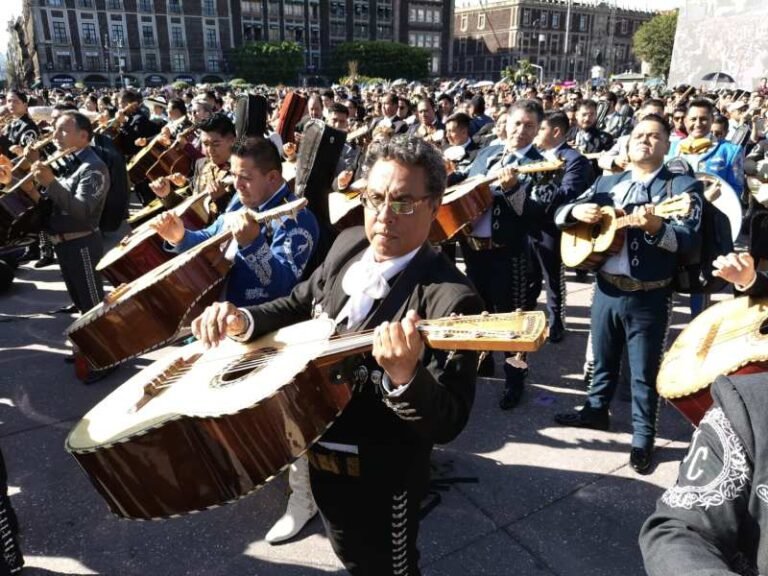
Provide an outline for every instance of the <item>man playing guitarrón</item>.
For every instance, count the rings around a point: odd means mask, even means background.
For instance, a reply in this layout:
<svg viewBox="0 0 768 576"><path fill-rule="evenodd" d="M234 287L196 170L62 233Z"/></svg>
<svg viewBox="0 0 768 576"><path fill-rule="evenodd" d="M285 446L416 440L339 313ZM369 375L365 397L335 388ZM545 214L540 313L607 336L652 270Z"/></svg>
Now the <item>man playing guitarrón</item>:
<svg viewBox="0 0 768 576"><path fill-rule="evenodd" d="M362 201L365 208L365 228L348 228L337 239L323 263L308 280L298 285L289 297L242 310L229 303L216 303L193 321L193 332L205 345L215 345L227 334L247 340L323 312L336 319L339 331L375 328L372 357L365 360L365 381L357 386L350 404L309 455L313 491L334 550L351 574L371 576L419 575L417 542L419 504L429 481L430 454L433 443L451 441L465 426L474 397L477 355L461 351L451 354L425 349L415 326L419 317L436 318L454 313L474 314L483 308L467 279L426 241L445 188L445 167L437 149L421 140L398 137L378 149Z"/></svg>

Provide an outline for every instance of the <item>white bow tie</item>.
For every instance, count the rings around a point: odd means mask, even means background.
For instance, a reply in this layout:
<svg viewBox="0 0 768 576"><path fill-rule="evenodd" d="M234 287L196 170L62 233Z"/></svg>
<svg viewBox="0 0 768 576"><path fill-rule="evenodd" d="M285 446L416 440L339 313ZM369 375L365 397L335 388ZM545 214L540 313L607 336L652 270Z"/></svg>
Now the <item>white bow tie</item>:
<svg viewBox="0 0 768 576"><path fill-rule="evenodd" d="M348 328L355 328L364 320L372 308L375 300L380 300L388 294L390 287L387 281L381 273L381 267L377 266L375 262L368 260L364 258L350 265L342 280L342 288L346 294L351 296L337 317L337 323L346 319Z"/></svg>

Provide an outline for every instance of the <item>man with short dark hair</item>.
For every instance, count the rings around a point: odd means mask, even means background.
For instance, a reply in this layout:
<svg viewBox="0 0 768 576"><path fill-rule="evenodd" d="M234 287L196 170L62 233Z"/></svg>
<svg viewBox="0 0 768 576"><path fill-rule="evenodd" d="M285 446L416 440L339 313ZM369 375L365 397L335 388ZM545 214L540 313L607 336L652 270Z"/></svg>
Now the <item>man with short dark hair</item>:
<svg viewBox="0 0 768 576"><path fill-rule="evenodd" d="M600 130L596 125L597 119L597 106L595 102L591 100L584 100L580 102L576 112L576 125L569 132L566 139L576 148L584 154L600 152L610 149L613 144L613 137L606 132Z"/></svg>
<svg viewBox="0 0 768 576"><path fill-rule="evenodd" d="M299 211L295 218L283 218L266 223L258 223L249 211L239 210L242 206L257 212L267 211L295 199L282 175L282 165L276 148L271 142L262 138L252 138L232 150L231 169L238 200L210 226L200 231L186 230L180 218L172 210L161 214L152 226L166 242L170 250L181 253L226 230L232 231L237 245L232 271L226 283L225 294L227 299L239 305L262 303L287 294L300 279L317 245L318 225L314 216L306 209Z"/></svg>
<svg viewBox="0 0 768 576"><path fill-rule="evenodd" d="M460 237L467 273L491 312L510 312L517 309L532 310L536 303L529 285L529 234L540 229L548 203L554 198L553 188L544 182L541 175L518 176L515 167L545 160L533 145L544 116L540 103L532 100L519 100L510 108L507 123L507 140L505 144L486 148L480 151L468 168L455 171L449 183L458 183L470 177L486 175L490 172L499 173L499 184L493 187L493 206L471 225L471 235ZM505 385L499 404L501 409L510 410L518 404L522 396L528 371L525 360L509 358L504 363ZM493 360L490 355L481 369L483 376L493 375Z"/></svg>
<svg viewBox="0 0 768 576"><path fill-rule="evenodd" d="M363 374L341 416L309 451L312 488L332 546L348 571L355 576L419 575L417 542L421 499L425 495L430 475L430 454L434 444L448 442L457 436L466 424L473 403L477 356L472 352L448 353L425 349L417 330L418 319L478 313L483 305L466 278L428 244L428 236L445 188L445 168L438 150L419 139L410 139L400 136L378 148L362 200L365 210L365 226L346 229L337 239L321 266L288 296L263 305L240 309L229 303L214 304L192 323L193 332L204 344L215 345L227 335L246 341L297 322L324 314L335 320L339 333L373 329L373 350L356 373Z"/></svg>
<svg viewBox="0 0 768 576"><path fill-rule="evenodd" d="M544 222L541 229L531 233L531 246L534 257L530 267L531 277L529 282L534 294L530 299L535 300L541 290L542 282L546 279L547 308L549 324L549 342L556 343L561 341L565 334L566 297L564 271L560 251L560 232L554 224L554 212L562 205L573 201L590 186L594 179L591 164L586 158L567 144L566 140L569 124L568 118L563 112L553 111L545 114L536 139L536 146L548 160L563 160L565 164L562 176L555 181L555 185L551 190L552 197L548 199Z"/></svg>
<svg viewBox="0 0 768 576"><path fill-rule="evenodd" d="M664 119L652 114L644 117L634 128L628 145L632 169L621 174L599 177L592 187L575 202L561 207L556 214L556 223L562 230L581 222L591 224L602 219L601 206L620 208L636 217L628 229L621 252L607 258L598 271L591 315L592 346L595 365L593 379L583 408L579 411L556 414L555 421L562 425L607 430L610 425L608 408L617 387L622 353L626 346L631 374L633 435L630 463L634 470L642 474L650 472L659 403L656 380L671 315L672 277L677 271L679 258L695 249L698 244L702 203L701 184L689 176L670 172L664 165L664 158L669 148L669 129ZM668 198L684 194L690 195L691 207L687 216L666 220L654 214L650 207Z"/></svg>

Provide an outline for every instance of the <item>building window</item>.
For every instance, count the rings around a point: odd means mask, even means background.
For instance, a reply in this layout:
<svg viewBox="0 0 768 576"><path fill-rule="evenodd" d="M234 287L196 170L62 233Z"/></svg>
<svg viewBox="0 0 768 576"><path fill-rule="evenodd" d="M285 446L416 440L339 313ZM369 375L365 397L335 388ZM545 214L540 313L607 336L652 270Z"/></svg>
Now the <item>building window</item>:
<svg viewBox="0 0 768 576"><path fill-rule="evenodd" d="M203 16L215 16L216 14L215 8L215 4L214 0L203 0Z"/></svg>
<svg viewBox="0 0 768 576"><path fill-rule="evenodd" d="M621 34L625 35L628 34L628 20L622 18L621 23Z"/></svg>
<svg viewBox="0 0 768 576"><path fill-rule="evenodd" d="M168 0L168 12L170 13L179 14L182 12L182 8L180 0Z"/></svg>
<svg viewBox="0 0 768 576"><path fill-rule="evenodd" d="M181 72L185 71L186 67L186 62L184 54L172 54L171 59L171 67L173 72Z"/></svg>
<svg viewBox="0 0 768 576"><path fill-rule="evenodd" d="M486 58L485 61L485 71L488 72L492 72L493 68L493 59L491 58Z"/></svg>
<svg viewBox="0 0 768 576"><path fill-rule="evenodd" d="M346 18L346 1L330 1L330 13L332 17L339 18Z"/></svg>
<svg viewBox="0 0 768 576"><path fill-rule="evenodd" d="M583 15L579 15L579 31L583 31L582 32L587 30L587 16L582 14Z"/></svg>
<svg viewBox="0 0 768 576"><path fill-rule="evenodd" d="M468 27L468 15L462 15L461 17L460 24L460 28L463 32L467 31Z"/></svg>
<svg viewBox="0 0 768 576"><path fill-rule="evenodd" d="M78 0L77 5L80 8L92 9L93 8L93 4L92 0Z"/></svg>
<svg viewBox="0 0 768 576"><path fill-rule="evenodd" d="M183 30L181 26L171 26L171 48L184 48L184 39Z"/></svg>
<svg viewBox="0 0 768 576"><path fill-rule="evenodd" d="M218 57L214 56L209 56L207 59L207 70L210 72L219 72L219 61Z"/></svg>
<svg viewBox="0 0 768 576"><path fill-rule="evenodd" d="M150 25L142 25L142 45L145 47L154 47L155 43L153 27Z"/></svg>
<svg viewBox="0 0 768 576"><path fill-rule="evenodd" d="M207 49L218 49L218 44L217 33L215 28L205 28L205 43Z"/></svg>
<svg viewBox="0 0 768 576"><path fill-rule="evenodd" d="M465 71L470 74L473 72L474 64L473 59L469 58L468 57L465 61Z"/></svg>
<svg viewBox="0 0 768 576"><path fill-rule="evenodd" d="M159 70L157 59L157 55L154 53L146 53L144 56L145 68L148 70Z"/></svg>
<svg viewBox="0 0 768 576"><path fill-rule="evenodd" d="M86 54L84 64L86 70L93 71L100 69L100 59L98 55L92 54Z"/></svg>
<svg viewBox="0 0 768 576"><path fill-rule="evenodd" d="M87 23L82 23L82 41L84 45L94 46L98 44L98 37L95 25L94 23L89 23L85 22Z"/></svg>
<svg viewBox="0 0 768 576"><path fill-rule="evenodd" d="M151 0L140 0L139 3L139 11L148 12L153 12L153 8Z"/></svg>
<svg viewBox="0 0 768 576"><path fill-rule="evenodd" d="M555 29L559 29L560 25L560 13L553 13L552 16L552 28Z"/></svg>
<svg viewBox="0 0 768 576"><path fill-rule="evenodd" d="M122 10L122 1L120 0L108 0L107 5L107 9L112 10Z"/></svg>
<svg viewBox="0 0 768 576"><path fill-rule="evenodd" d="M528 9L523 9L522 20L523 27L524 26L530 26L531 22L531 11Z"/></svg>
<svg viewBox="0 0 768 576"><path fill-rule="evenodd" d="M477 29L482 31L485 27L486 21L486 15L483 13L479 14L478 13L477 24Z"/></svg>
<svg viewBox="0 0 768 576"><path fill-rule="evenodd" d="M53 39L54 43L59 44L67 44L69 43L66 30L65 21L60 21L55 20L52 22L53 30Z"/></svg>
<svg viewBox="0 0 768 576"><path fill-rule="evenodd" d="M56 64L57 70L62 71L72 71L72 59L70 54L56 54Z"/></svg>
<svg viewBox="0 0 768 576"><path fill-rule="evenodd" d="M64 0L47 0L47 4L48 6L59 7L64 5Z"/></svg>
<svg viewBox="0 0 768 576"><path fill-rule="evenodd" d="M546 11L542 11L540 15L540 27L542 28L546 28L548 23L548 14Z"/></svg>
<svg viewBox="0 0 768 576"><path fill-rule="evenodd" d="M120 46L124 45L124 32L122 24L112 24L111 36L112 42Z"/></svg>

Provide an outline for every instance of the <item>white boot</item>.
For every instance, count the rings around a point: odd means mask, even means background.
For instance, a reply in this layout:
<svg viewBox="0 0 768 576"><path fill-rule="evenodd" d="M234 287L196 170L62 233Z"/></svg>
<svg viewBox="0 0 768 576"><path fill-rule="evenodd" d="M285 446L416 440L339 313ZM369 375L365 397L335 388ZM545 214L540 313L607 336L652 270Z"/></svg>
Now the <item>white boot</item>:
<svg viewBox="0 0 768 576"><path fill-rule="evenodd" d="M308 461L305 455L290 465L288 477L291 492L284 515L277 521L265 536L265 540L270 544L274 544L288 540L297 535L301 530L317 512L317 507L313 498L310 485Z"/></svg>

